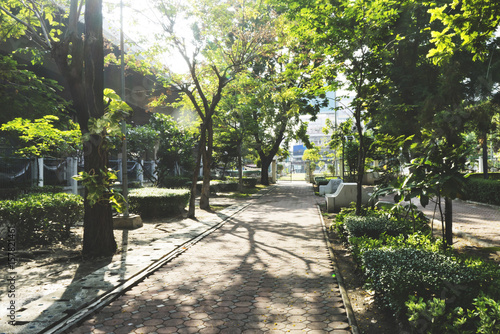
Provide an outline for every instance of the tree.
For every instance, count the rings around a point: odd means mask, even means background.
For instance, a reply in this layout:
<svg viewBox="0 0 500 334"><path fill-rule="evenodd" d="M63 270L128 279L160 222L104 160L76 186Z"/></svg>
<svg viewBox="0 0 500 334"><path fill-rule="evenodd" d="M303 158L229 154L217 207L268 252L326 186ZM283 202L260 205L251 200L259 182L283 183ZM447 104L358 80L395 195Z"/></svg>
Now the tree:
<svg viewBox="0 0 500 334"><path fill-rule="evenodd" d="M33 121L21 118L17 118L2 125L0 130L13 134L20 143L19 147L15 152L17 155L28 158L43 157L49 154L61 156L66 156L74 153L78 150L81 143L81 136L78 126L70 121L70 129L66 130L61 130L55 127L53 123L59 120L58 116L48 115Z"/></svg>
<svg viewBox="0 0 500 334"><path fill-rule="evenodd" d="M16 118L32 119L44 116L48 114L54 115L60 117L62 122L67 116L67 109L68 103L58 95L62 88L56 81L37 76L34 72L19 64L13 59L12 55L0 55L0 90L2 93L0 96L0 125Z"/></svg>
<svg viewBox="0 0 500 334"><path fill-rule="evenodd" d="M200 120L199 132L198 155L194 170L188 216L194 217L196 186L201 161L203 158L203 184L200 202L200 208L209 209L210 181L210 171L213 149L213 117L221 100L223 91L239 72L243 71L253 58L262 53L272 40L273 30L269 23L269 17L265 7L261 4L239 0L220 2L205 0L173 3L157 2L157 8L163 15L162 26L166 36L163 36L167 47L173 49L181 56L188 68L188 74L184 75L170 72L168 84L183 94L185 101L196 113ZM191 23L192 38L188 39L182 36L176 26L179 20Z"/></svg>
<svg viewBox="0 0 500 334"><path fill-rule="evenodd" d="M89 134L89 120L99 119L104 115L103 76L103 67L102 0L70 0L67 12L50 1L10 1L2 0L0 6L3 38L18 38L24 35L31 39L40 53L48 52L68 85L82 135ZM110 201L103 201L90 205L88 198L89 192L87 188L85 196L83 255L87 257L110 255L116 251L116 243L114 239L111 205ZM108 162L108 155L100 134L93 133L87 136L83 144L85 157L85 171L94 178L97 184L107 184ZM84 8L84 31L82 34L80 20Z"/></svg>
<svg viewBox="0 0 500 334"><path fill-rule="evenodd" d="M341 73L345 76L347 89L354 92L355 98L351 104L355 126L359 139L359 145L357 167L357 200L356 211L358 215L361 211L362 182L367 151L368 147L364 133L364 126L363 121L367 120L369 114L375 107L379 101L380 93L387 86L386 71L387 60L390 46L398 42L400 37L393 34L392 28L398 19L402 4L383 0L371 1L359 0L357 1L337 1L333 2L321 1L310 3L296 1L289 14L292 20L292 29L295 34L302 37L303 42L314 46L315 51L323 54L323 61L317 74L323 75L328 85L334 88L338 83L337 76Z"/></svg>
<svg viewBox="0 0 500 334"><path fill-rule="evenodd" d="M473 60L485 61L489 58L485 79L490 80L487 73L495 73L490 68L495 49L498 53L497 43L491 41L500 24L500 4L496 1L462 0L455 0L440 7L436 6L430 9L431 21L437 20L442 23L442 28L431 31L435 47L429 51L428 56L437 64L446 63L456 53L465 50L470 51ZM482 146L484 178L488 177L487 133L491 130L492 119L491 104L486 101L491 93L491 85L481 100L481 103L472 109L478 112L479 123L472 125L478 132L478 138ZM491 110L485 114L486 109Z"/></svg>
<svg viewBox="0 0 500 334"><path fill-rule="evenodd" d="M496 1L468 0L454 0L441 6L435 4L434 8L428 9L431 14L431 22L435 20L440 21L443 25L441 30L436 29L432 31L432 41L436 46L428 52L428 57L433 59L436 64L446 60L455 52L459 50L467 50L472 52L474 60L484 59L489 54L487 45L500 24L500 3ZM458 44L457 36L462 41Z"/></svg>
<svg viewBox="0 0 500 334"><path fill-rule="evenodd" d="M191 171L194 165L193 152L195 148L196 137L190 131L183 127L170 116L162 114L154 114L150 120L149 127L155 131L158 135L158 164L157 168L158 174L158 183L164 186L166 177L177 175L178 172L187 171Z"/></svg>

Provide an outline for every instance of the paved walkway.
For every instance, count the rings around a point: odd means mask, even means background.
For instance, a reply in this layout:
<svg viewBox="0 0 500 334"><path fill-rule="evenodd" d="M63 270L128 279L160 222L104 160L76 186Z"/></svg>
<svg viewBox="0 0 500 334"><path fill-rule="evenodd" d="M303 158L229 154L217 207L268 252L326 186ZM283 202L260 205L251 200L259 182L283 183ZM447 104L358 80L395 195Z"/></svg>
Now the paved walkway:
<svg viewBox="0 0 500 334"><path fill-rule="evenodd" d="M452 205L453 223L453 233L458 236L464 237L473 243L481 247L496 247L500 246L500 207L496 206L470 202L459 200L454 200ZM435 201L431 201L425 208L421 206L419 200L416 199L412 202L430 219L434 218L434 226L439 229L441 225L441 219L439 209L436 205ZM393 197L387 196L382 200L391 201ZM444 201L441 205L444 213Z"/></svg>
<svg viewBox="0 0 500 334"><path fill-rule="evenodd" d="M334 272L322 231L321 219L317 210L315 197L308 183L279 183L271 193L254 200L253 204L235 215L220 228L194 245L183 254L164 266L133 288L75 328L71 333L303 333L350 333L350 328L336 279L331 276Z"/></svg>
<svg viewBox="0 0 500 334"><path fill-rule="evenodd" d="M500 246L500 207L467 202L456 199L453 203L453 231L455 235L459 235L468 239L472 242L480 246L487 247L496 247ZM431 203L425 208L419 207L429 218L435 217L436 220L440 221L439 209L436 210L434 215L435 203ZM443 208L444 211L444 203Z"/></svg>

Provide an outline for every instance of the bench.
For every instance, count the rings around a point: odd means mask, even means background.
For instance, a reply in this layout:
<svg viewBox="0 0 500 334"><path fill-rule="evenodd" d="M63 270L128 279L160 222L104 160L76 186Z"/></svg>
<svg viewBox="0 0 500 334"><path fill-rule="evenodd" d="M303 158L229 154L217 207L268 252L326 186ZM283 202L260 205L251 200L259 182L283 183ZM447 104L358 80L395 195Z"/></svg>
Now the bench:
<svg viewBox="0 0 500 334"><path fill-rule="evenodd" d="M319 188L319 195L322 195L331 194L335 193L342 182L342 179L331 179L328 183L327 185L320 185Z"/></svg>
<svg viewBox="0 0 500 334"><path fill-rule="evenodd" d="M341 183L334 194L325 194L325 198L327 206L327 212L339 212L342 207L349 207L351 202L356 202L357 196L357 183ZM367 205L370 197L366 190L362 190L362 204Z"/></svg>

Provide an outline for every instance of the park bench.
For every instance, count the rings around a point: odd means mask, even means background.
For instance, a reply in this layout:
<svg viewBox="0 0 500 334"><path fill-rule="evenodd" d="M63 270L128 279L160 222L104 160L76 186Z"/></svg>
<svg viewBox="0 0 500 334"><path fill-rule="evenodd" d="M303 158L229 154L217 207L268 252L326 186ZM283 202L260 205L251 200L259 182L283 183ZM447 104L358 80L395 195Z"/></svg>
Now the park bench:
<svg viewBox="0 0 500 334"><path fill-rule="evenodd" d="M327 185L320 185L319 188L319 195L322 195L331 194L335 193L342 182L342 179L330 179Z"/></svg>
<svg viewBox="0 0 500 334"><path fill-rule="evenodd" d="M341 207L349 207L351 202L356 202L357 192L357 183L341 183L333 194L325 194L325 198L327 207L327 212L339 212ZM367 205L370 197L370 196L366 190L362 190L362 204Z"/></svg>

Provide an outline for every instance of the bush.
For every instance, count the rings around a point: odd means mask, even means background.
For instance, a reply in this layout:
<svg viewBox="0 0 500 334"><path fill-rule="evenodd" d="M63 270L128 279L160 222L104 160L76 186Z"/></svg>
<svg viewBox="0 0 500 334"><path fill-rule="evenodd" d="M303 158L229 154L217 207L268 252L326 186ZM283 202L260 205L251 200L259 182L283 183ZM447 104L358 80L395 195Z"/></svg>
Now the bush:
<svg viewBox="0 0 500 334"><path fill-rule="evenodd" d="M465 197L464 199L478 202L491 204L496 205L500 205L500 181L491 179L471 178L470 177L466 179L465 190Z"/></svg>
<svg viewBox="0 0 500 334"><path fill-rule="evenodd" d="M49 244L56 242L63 241L69 237L70 233L70 228L83 218L83 198L77 195L62 193L41 193L22 196L17 200L10 200L0 201L0 223L2 228L9 227L14 227L16 230L17 246L22 249L31 246ZM2 245L6 245L3 241Z"/></svg>
<svg viewBox="0 0 500 334"><path fill-rule="evenodd" d="M170 176L166 177L162 177L160 187L165 188L189 188L191 184L192 180L190 177L178 176Z"/></svg>
<svg viewBox="0 0 500 334"><path fill-rule="evenodd" d="M442 252L442 240L433 238L430 234L425 234L421 232L417 232L409 235L390 236L384 233L377 240L366 236L349 238L350 247L354 257L357 262L361 262L362 256L365 251L373 249L388 249L411 248L434 252Z"/></svg>
<svg viewBox="0 0 500 334"><path fill-rule="evenodd" d="M315 177L314 179L314 183L319 186L320 185L327 185L329 181L330 180L325 177Z"/></svg>
<svg viewBox="0 0 500 334"><path fill-rule="evenodd" d="M429 333L433 334L446 333L471 333L500 333L500 304L496 301L481 293L474 301L473 306L469 309L465 310L461 307L451 308L446 300L434 297L428 300L411 296L406 305L408 309L407 314L408 320L414 333Z"/></svg>
<svg viewBox="0 0 500 334"><path fill-rule="evenodd" d="M238 183L237 181L229 180L225 181L219 180L212 180L210 184L210 193L225 192L234 192L238 190ZM203 181L199 181L197 184L197 192L201 192Z"/></svg>
<svg viewBox="0 0 500 334"><path fill-rule="evenodd" d="M470 173L465 176L469 179L484 179L484 174L482 173ZM493 180L500 180L500 172L489 172L488 175L488 179Z"/></svg>
<svg viewBox="0 0 500 334"><path fill-rule="evenodd" d="M479 290L480 282L474 270L450 257L443 254L410 248L400 249L374 249L364 252L362 256L362 263L366 277L375 291L381 295L384 304L397 314L403 314L405 303L410 295L429 299L434 296L442 296L443 294L456 299L459 292L461 301L466 304L472 301L472 293Z"/></svg>
<svg viewBox="0 0 500 334"><path fill-rule="evenodd" d="M252 188L256 187L257 183L257 178L249 177L243 177L243 185L247 187Z"/></svg>
<svg viewBox="0 0 500 334"><path fill-rule="evenodd" d="M345 217L344 222L349 238L365 236L376 239L383 233L394 236L405 233L409 233L407 225L390 218L382 214L381 215L363 216L354 216L352 215Z"/></svg>
<svg viewBox="0 0 500 334"><path fill-rule="evenodd" d="M128 196L130 211L139 214L144 218L163 217L168 217L180 213L187 206L190 196L190 191L185 189L177 189L155 188L151 187L151 188L132 189Z"/></svg>

